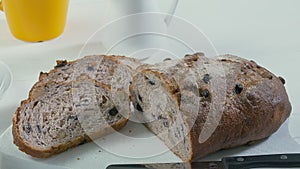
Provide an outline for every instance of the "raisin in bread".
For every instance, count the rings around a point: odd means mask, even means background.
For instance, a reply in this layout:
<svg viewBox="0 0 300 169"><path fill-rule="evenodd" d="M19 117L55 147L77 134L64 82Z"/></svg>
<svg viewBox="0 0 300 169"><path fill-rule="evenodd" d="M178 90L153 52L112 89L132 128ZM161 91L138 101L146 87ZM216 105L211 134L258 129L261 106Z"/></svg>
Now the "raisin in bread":
<svg viewBox="0 0 300 169"><path fill-rule="evenodd" d="M23 101L15 113L13 120L13 130L14 142L19 148L19 149L32 156L40 158L45 158L64 151L72 147L91 141L91 140L120 129L127 123L130 112L129 85L131 82L135 67L140 64L137 60L118 56L104 56L97 55L85 57L71 62L63 61L59 61L56 67L48 73L41 73L39 80L31 89L28 99Z"/></svg>
<svg viewBox="0 0 300 169"><path fill-rule="evenodd" d="M254 61L250 61L231 55L226 55L213 58L206 58L200 53L192 55L187 55L183 60L168 60L164 62L153 65L144 65L139 67L136 75L130 88L136 110L135 114L139 114L145 123L146 127L156 135L177 155L184 161L191 161L222 149L225 149L242 145L258 140L266 138L278 130L281 125L288 117L291 111L291 106L284 85L284 80L276 76L264 68L258 65Z"/></svg>

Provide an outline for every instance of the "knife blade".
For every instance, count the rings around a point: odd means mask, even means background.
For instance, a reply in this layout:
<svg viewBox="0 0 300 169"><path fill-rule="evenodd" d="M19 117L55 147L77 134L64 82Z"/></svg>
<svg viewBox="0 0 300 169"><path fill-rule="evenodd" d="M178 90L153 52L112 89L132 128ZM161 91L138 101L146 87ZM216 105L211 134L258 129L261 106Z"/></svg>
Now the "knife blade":
<svg viewBox="0 0 300 169"><path fill-rule="evenodd" d="M247 156L225 157L220 161L204 162L180 163L165 163L143 164L116 164L108 166L107 169L237 169L272 168L295 168L300 169L300 154L273 154L271 155L267 155Z"/></svg>

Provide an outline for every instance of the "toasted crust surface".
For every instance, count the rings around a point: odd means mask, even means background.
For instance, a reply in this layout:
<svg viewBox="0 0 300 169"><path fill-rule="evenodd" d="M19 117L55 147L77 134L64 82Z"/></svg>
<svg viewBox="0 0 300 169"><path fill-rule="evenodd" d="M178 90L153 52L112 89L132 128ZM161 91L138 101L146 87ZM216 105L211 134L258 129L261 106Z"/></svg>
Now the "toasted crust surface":
<svg viewBox="0 0 300 169"><path fill-rule="evenodd" d="M201 129L201 125L206 122L202 115L197 118L196 123L200 125L195 125L191 132L191 139L193 144L192 155L189 161L202 157L218 150L231 148L267 138L279 129L279 128L290 115L292 108L285 89L284 84L281 79L264 68L258 65L253 61L249 61L230 55L225 55L217 58L217 61L222 63L224 67L235 68L234 72L228 68L225 73L227 78L226 80L227 92L226 101L223 114L218 126L211 137L205 142L200 145L198 140ZM238 85L241 85L243 89L241 91L237 91Z"/></svg>

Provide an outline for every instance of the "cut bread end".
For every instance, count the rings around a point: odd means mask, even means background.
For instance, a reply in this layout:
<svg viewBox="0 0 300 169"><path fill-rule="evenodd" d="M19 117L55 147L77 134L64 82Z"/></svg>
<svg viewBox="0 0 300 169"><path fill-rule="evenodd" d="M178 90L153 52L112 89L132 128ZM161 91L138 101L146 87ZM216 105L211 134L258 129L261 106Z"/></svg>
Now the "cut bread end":
<svg viewBox="0 0 300 169"><path fill-rule="evenodd" d="M127 93L120 91L112 91L108 86L101 84L89 79L82 79L75 82L65 83L53 85L46 94L35 98L30 98L22 102L15 114L13 120L13 131L14 143L18 146L20 150L34 157L43 158L49 157L81 144L89 142L93 139L100 137L122 128L128 121L130 111L129 107L130 103Z"/></svg>
<svg viewBox="0 0 300 169"><path fill-rule="evenodd" d="M133 116L138 117L145 126L160 139L164 142L164 144L184 161L190 161L192 157L192 153L189 128L187 122L186 122L184 113L179 109L179 97L173 88L165 82L165 79L157 72L149 70L145 70L138 73L134 78L133 83L130 89L131 90L133 103L136 110Z"/></svg>

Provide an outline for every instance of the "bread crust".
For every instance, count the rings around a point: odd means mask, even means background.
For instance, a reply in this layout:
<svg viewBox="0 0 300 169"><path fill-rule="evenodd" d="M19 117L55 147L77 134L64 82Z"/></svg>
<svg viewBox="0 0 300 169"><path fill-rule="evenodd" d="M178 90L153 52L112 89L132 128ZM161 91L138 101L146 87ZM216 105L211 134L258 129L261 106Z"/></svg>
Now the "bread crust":
<svg viewBox="0 0 300 169"><path fill-rule="evenodd" d="M181 65L177 64L165 68L155 65L150 65L140 66L140 72L145 73L150 73L159 78L162 83L166 86L166 91L173 95L174 99L178 101L179 107L182 102L180 101L182 92L178 86L183 82L174 79L174 74L178 76L185 76L176 72L183 67L179 67L185 65L193 70L198 66L204 66L197 63L201 59L208 63L214 61L220 64L224 67L226 87L226 94L224 108L221 119L211 136L204 142L200 143L199 140L200 133L202 132L210 110L210 98L199 103L200 108L196 119L189 119L192 117L185 116L190 121L196 121L190 126L190 131L185 138L180 144L184 141L189 141L191 145L190 150L190 154L185 157L181 156L175 151L176 147L169 147L172 151L184 161L188 162L193 161L212 153L221 150L239 146L267 138L272 134L278 130L281 125L290 115L292 108L287 95L284 85L285 80L273 74L264 68L258 65L253 61L249 61L233 55L223 55L216 58L204 58L197 54L187 56L181 61ZM211 93L211 83L201 83L199 87L207 88L211 95L217 95L217 93ZM133 93L136 77L134 78L133 86L130 88ZM207 80L202 76L197 79L203 81ZM188 114L185 109L181 111L185 114ZM137 97L132 100L137 100Z"/></svg>
<svg viewBox="0 0 300 169"><path fill-rule="evenodd" d="M64 144L57 145L47 149L39 149L28 144L24 141L20 135L18 125L20 118L19 119L21 109L26 104L32 101L33 100L30 96L27 100L23 100L13 116L13 125L12 129L13 139L14 143L19 149L20 150L33 157L40 158L47 158L65 151L69 149L85 143L91 142L94 138L98 138L99 136L103 136L108 134L112 132L112 129L117 131L121 129L125 126L128 121L128 117L121 120L107 128L103 128L103 130L97 132L92 135L89 135L89 136L85 134L74 139ZM100 84L95 81L94 82L94 83L100 85L108 90L110 90L109 86L107 86L104 84Z"/></svg>
<svg viewBox="0 0 300 169"><path fill-rule="evenodd" d="M236 80L227 80L227 94L224 112L220 122L213 134L206 142L199 144L198 138L201 131L201 127L205 120L202 115L198 117L195 123L201 125L194 125L191 131L192 152L191 157L188 161L192 161L219 150L232 148L267 138L278 130L291 113L292 108L287 95L283 82L276 76L264 68L258 65L253 61L249 61L229 55L219 56L218 61L226 65L232 63L242 66L238 69L244 69L244 65L248 70L244 70L235 72L226 72L227 74L234 73L237 78ZM243 84L243 91L239 94L234 94L234 87L237 84ZM250 65L250 69L246 67ZM250 74L254 72L254 76Z"/></svg>
<svg viewBox="0 0 300 169"><path fill-rule="evenodd" d="M22 108L26 104L30 102L35 98L43 95L42 91L45 85L52 86L50 85L55 85L64 84L64 82L61 82L58 84L53 80L49 79L48 83L44 83L43 80L48 77L48 75L57 72L55 71L60 71L58 67L62 67L68 64L73 64L79 60L69 62L65 61L57 61L57 66L48 73L40 73L39 80L34 84L29 93L28 99L22 101L16 111L14 115L12 120L13 126L12 131L14 144L22 151L29 155L33 157L40 158L47 158L65 151L69 149L88 142L91 142L93 138L97 138L97 137L106 135L112 132L112 128L115 130L120 130L125 126L128 121L128 117L124 118L116 123L115 123L108 128L105 128L101 131L99 131L88 136L86 134L76 138L64 144L62 144L45 149L40 149L32 146L25 142L20 135L20 130L19 132L18 124L20 120L20 112ZM138 64L135 59L127 58L123 56L98 56L100 57L104 57L111 60L117 64L121 64L120 59L125 59L129 60ZM95 84L98 84L104 88L111 91L109 84L102 84L94 80L93 80ZM131 68L129 65L128 67L130 70ZM128 111L128 116L130 113Z"/></svg>
<svg viewBox="0 0 300 169"><path fill-rule="evenodd" d="M134 73L136 67L140 65L141 65L141 63L135 59L123 56L111 55L89 55L91 56L86 56L77 60L72 61L62 60L57 60L56 62L56 66L48 72L40 72L40 74L37 82L34 84L29 93L29 97L35 97L35 96L40 94L43 89L44 86L46 85L50 86L56 83L57 83L54 78L48 80L45 84L44 80L48 78L52 75L58 72L63 68L66 66L69 66L88 58L89 57L99 58L99 60L109 60L117 64L125 66ZM106 84L109 85L111 84Z"/></svg>

